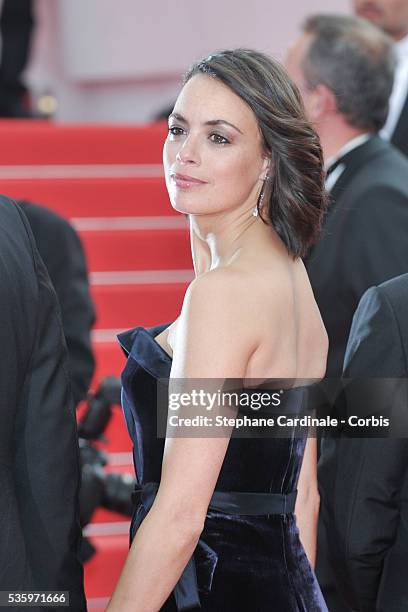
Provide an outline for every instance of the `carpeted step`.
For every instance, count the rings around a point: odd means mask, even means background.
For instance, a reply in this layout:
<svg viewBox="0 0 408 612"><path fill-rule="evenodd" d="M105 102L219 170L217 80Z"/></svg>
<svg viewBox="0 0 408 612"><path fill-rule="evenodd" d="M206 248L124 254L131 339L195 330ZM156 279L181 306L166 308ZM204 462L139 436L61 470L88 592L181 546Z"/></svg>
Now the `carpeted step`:
<svg viewBox="0 0 408 612"><path fill-rule="evenodd" d="M117 342L108 341L110 342L102 342L94 343L94 351L96 362L96 366L93 380L91 385L91 389L95 389L103 378L107 376L120 376L126 362L125 357Z"/></svg>
<svg viewBox="0 0 408 612"><path fill-rule="evenodd" d="M170 321L176 319L180 312L184 296L188 283L175 283L160 285L140 285L92 286L92 295L95 301L97 314L96 329L106 330L117 329L129 329L138 325L145 325L144 320L149 326Z"/></svg>
<svg viewBox="0 0 408 612"><path fill-rule="evenodd" d="M0 140L2 144L0 151L0 165L75 164L162 164L162 147L167 131L165 122L147 125L77 124L56 124L40 121L4 121L0 122Z"/></svg>
<svg viewBox="0 0 408 612"><path fill-rule="evenodd" d="M45 206L67 218L96 217L122 217L166 215L179 215L170 204L163 177L111 178L92 178L13 180L2 179L0 174L0 193L15 199L25 199Z"/></svg>
<svg viewBox="0 0 408 612"><path fill-rule="evenodd" d="M187 229L165 229L133 231L135 230L113 231L112 230L81 232L81 237L87 258L89 270L93 272L97 271L158 270L191 268L192 264L189 233Z"/></svg>
<svg viewBox="0 0 408 612"><path fill-rule="evenodd" d="M124 533L119 535L90 537L92 545L96 548L97 552L84 566L85 586L87 600L104 599L99 608L94 607L95 601L88 606L89 610L105 610L108 602L107 598L111 596L118 579L129 550L129 535Z"/></svg>

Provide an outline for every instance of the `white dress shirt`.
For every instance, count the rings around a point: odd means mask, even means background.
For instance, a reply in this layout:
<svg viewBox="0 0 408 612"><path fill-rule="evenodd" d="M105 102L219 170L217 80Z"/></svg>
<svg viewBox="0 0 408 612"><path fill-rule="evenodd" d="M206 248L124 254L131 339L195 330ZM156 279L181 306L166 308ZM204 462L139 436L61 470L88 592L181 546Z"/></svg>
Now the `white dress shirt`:
<svg viewBox="0 0 408 612"><path fill-rule="evenodd" d="M325 164L326 171L331 166L339 159L354 149L366 142L373 135L370 133L364 133L355 137L350 140L344 145L339 150L335 155L329 158ZM343 172L345 168L345 164L340 163L330 174L326 179L325 186L327 191L331 191L331 190Z"/></svg>
<svg viewBox="0 0 408 612"><path fill-rule="evenodd" d="M380 132L381 136L390 141L395 129L407 96L408 90L408 35L394 44L394 48L397 59L397 64L394 79L394 83L389 102L389 113L385 124Z"/></svg>

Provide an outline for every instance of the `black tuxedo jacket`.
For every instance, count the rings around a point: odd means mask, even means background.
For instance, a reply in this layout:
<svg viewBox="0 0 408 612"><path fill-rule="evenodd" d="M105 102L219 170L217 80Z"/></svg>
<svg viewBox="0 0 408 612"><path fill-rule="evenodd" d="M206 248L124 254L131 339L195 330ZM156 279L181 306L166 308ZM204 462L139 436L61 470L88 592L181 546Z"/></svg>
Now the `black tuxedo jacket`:
<svg viewBox="0 0 408 612"><path fill-rule="evenodd" d="M82 567L78 559L80 536L78 516L79 461L75 416L66 366L66 348L63 336L56 296L35 244L28 222L18 207L0 195L0 516L0 590L70 590L71 609L80 612L86 610ZM59 608L30 608L39 611Z"/></svg>
<svg viewBox="0 0 408 612"><path fill-rule="evenodd" d="M346 167L332 189L329 206L321 236L305 260L306 266L317 303L329 336L329 348L327 377L341 377L344 354L354 312L365 289L408 271L408 160L389 143L375 135L366 142L345 155L341 161Z"/></svg>
<svg viewBox="0 0 408 612"><path fill-rule="evenodd" d="M326 524L329 555L340 594L353 610L365 612L405 612L408 608L408 438L384 439L339 438L335 440L323 440L331 447L329 452L323 453L319 468L323 520ZM367 291L361 300L354 317L345 358L344 376L352 378L408 378L408 273ZM350 405L347 412L358 411L361 406Z"/></svg>
<svg viewBox="0 0 408 612"><path fill-rule="evenodd" d="M391 137L391 143L401 151L404 155L408 155L408 94L405 102Z"/></svg>

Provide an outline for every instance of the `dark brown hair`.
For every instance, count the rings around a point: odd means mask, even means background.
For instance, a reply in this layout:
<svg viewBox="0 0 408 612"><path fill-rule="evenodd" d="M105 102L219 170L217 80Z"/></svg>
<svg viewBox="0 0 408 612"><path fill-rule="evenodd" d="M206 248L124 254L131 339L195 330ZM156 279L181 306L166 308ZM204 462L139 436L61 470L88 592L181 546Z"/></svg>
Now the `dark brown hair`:
<svg viewBox="0 0 408 612"><path fill-rule="evenodd" d="M318 238L327 202L324 186L323 158L319 139L306 117L300 93L281 65L263 53L246 49L237 49L218 52L196 63L189 69L184 78L184 84L197 74L204 74L218 79L240 97L252 110L257 120L262 137L265 152L271 159L270 179L264 184L263 215L267 217L266 222L272 225L293 257L303 257Z"/></svg>

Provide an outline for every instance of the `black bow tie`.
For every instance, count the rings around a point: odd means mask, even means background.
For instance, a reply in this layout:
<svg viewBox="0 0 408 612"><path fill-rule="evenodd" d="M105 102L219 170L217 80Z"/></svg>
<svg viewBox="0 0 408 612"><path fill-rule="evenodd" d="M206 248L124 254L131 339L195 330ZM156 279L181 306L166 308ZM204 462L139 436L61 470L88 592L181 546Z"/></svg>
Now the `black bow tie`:
<svg viewBox="0 0 408 612"><path fill-rule="evenodd" d="M371 146L370 143L373 142L372 136L369 140L365 141L339 157L329 166L326 172L326 179L340 164L347 166L349 165L352 166L362 158L362 150L366 150Z"/></svg>
<svg viewBox="0 0 408 612"><path fill-rule="evenodd" d="M326 177L327 179L330 175L340 164L344 162L344 157L341 157L335 161L327 168L326 173Z"/></svg>

